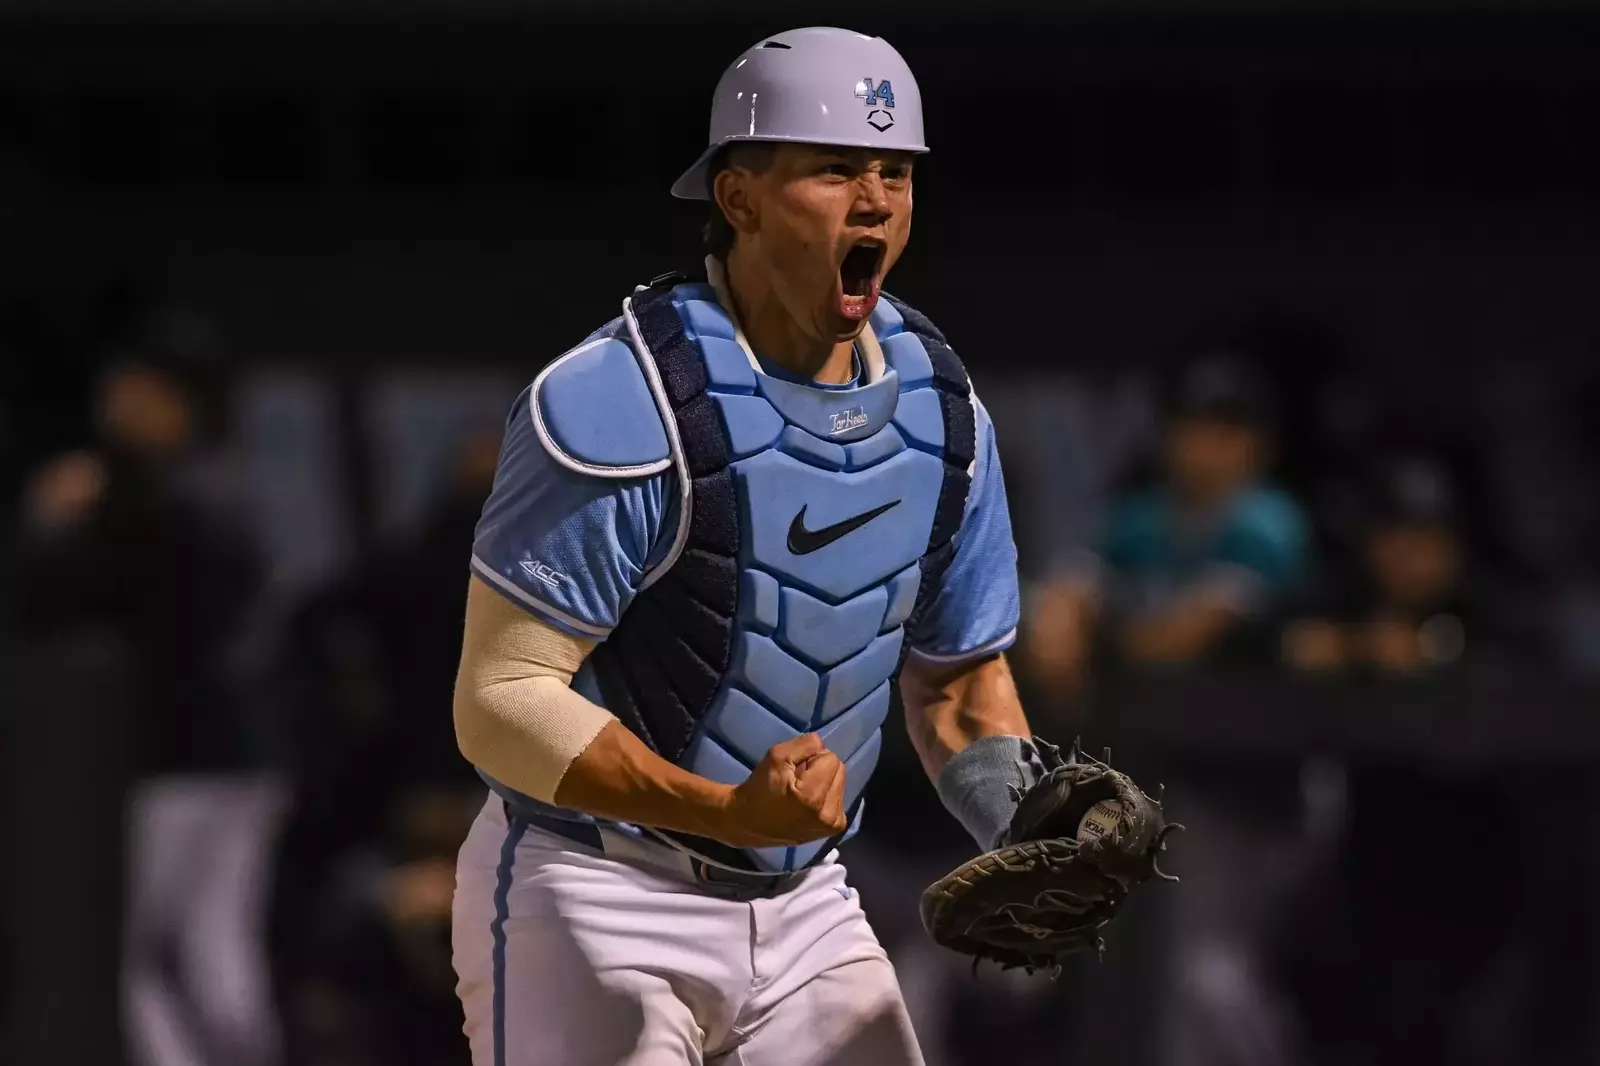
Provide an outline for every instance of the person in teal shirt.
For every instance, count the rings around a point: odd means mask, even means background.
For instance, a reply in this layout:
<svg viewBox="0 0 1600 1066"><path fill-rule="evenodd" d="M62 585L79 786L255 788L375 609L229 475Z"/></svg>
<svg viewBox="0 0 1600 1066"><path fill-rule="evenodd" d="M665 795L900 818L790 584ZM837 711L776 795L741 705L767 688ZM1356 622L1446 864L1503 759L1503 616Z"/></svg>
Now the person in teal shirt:
<svg viewBox="0 0 1600 1066"><path fill-rule="evenodd" d="M1197 361L1179 375L1168 401L1162 451L1164 476L1156 486L1114 501L1098 545L1076 566L1046 584L1035 597L1031 648L1034 664L1047 679L1068 685L1082 674L1091 647L1102 647L1116 660L1140 665L1190 663L1217 658L1238 637L1268 621L1296 592L1308 567L1309 525L1297 501L1265 479L1272 448L1271 404L1265 388L1240 364L1220 358Z"/></svg>

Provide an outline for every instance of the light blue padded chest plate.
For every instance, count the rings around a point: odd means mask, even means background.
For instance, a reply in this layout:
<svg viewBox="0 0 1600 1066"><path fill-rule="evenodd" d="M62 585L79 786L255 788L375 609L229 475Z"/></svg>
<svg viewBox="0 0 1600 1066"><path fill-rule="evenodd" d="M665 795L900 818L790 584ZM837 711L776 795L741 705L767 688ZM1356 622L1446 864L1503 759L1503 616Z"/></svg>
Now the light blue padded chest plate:
<svg viewBox="0 0 1600 1066"><path fill-rule="evenodd" d="M915 334L901 333L882 340L881 345L887 364L899 374L906 389L920 388L930 383L933 375L932 363L922 342Z"/></svg>
<svg viewBox="0 0 1600 1066"><path fill-rule="evenodd" d="M593 476L619 478L646 476L662 472L670 465L670 447L657 402L633 350L622 340L604 337L589 341L556 360L535 378L530 408L537 432L546 450L564 467Z"/></svg>
<svg viewBox="0 0 1600 1066"><path fill-rule="evenodd" d="M880 298L868 320L875 334L881 342L884 338L903 332L905 328L903 316L888 298Z"/></svg>
<svg viewBox="0 0 1600 1066"><path fill-rule="evenodd" d="M900 660L904 622L913 605L945 470L934 440L928 450L906 448L898 429L888 424L867 440L841 448L791 424L769 445L732 463L740 521L741 602L730 667L684 763L696 773L735 784L773 744L815 730L846 764L847 802L854 803L870 778L881 748L881 727L888 712L890 681ZM751 857L766 869L794 869L813 860L825 841L801 847L752 850ZM769 434L772 416L757 411L758 397L738 397L748 405L722 405L730 439L752 436L740 414L764 427L753 435Z"/></svg>
<svg viewBox="0 0 1600 1066"><path fill-rule="evenodd" d="M753 372L732 338L732 325L703 285L674 289L674 306L705 367L706 392L714 405L727 447L728 468L737 512L738 597L727 665L680 763L701 776L732 784L743 781L771 746L807 731L817 732L846 765L847 804L857 802L878 761L891 689L945 480L942 419L927 354L893 307L882 303L872 319L885 351L886 373L878 381L854 390L820 390ZM746 853L763 870L797 869L816 859L826 840L800 847L752 849Z"/></svg>

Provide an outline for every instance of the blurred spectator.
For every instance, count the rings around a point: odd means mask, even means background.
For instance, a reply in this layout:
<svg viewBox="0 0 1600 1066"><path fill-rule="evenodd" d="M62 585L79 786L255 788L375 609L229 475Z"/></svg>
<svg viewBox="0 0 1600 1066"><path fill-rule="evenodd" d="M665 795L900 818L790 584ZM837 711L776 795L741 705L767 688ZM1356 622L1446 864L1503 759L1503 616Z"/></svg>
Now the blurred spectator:
<svg viewBox="0 0 1600 1066"><path fill-rule="evenodd" d="M1276 449L1274 396L1252 368L1228 356L1196 359L1181 369L1165 398L1160 480L1155 487L1116 498L1095 551L1045 587L1031 605L1026 652L1035 679L1055 698L1082 681L1092 660L1130 667L1264 660L1278 614L1299 594L1308 564L1308 525L1299 505L1265 479ZM1260 975L1258 914L1271 902L1303 847L1298 788L1290 774L1255 768L1247 782L1179 778L1173 789L1183 796L1182 821L1187 825L1183 895L1167 902L1173 913L1164 951L1162 1041L1168 1061L1190 1063L1286 1062L1290 1041ZM1250 893L1242 891L1236 872L1243 864L1257 872Z"/></svg>
<svg viewBox="0 0 1600 1066"><path fill-rule="evenodd" d="M1467 550L1451 479L1443 465L1428 458L1408 457L1388 460L1370 490L1355 572L1329 584L1310 615L1287 626L1282 647L1286 661L1296 669L1322 671L1355 668L1402 671L1444 667L1461 661L1470 641L1480 639L1487 623L1468 592Z"/></svg>
<svg viewBox="0 0 1600 1066"><path fill-rule="evenodd" d="M94 385L93 444L46 460L31 479L25 494L25 569L21 592L21 621L32 637L93 625L108 626L139 646L144 667L143 766L148 773L238 764L246 755L240 717L216 709L231 704L227 655L263 578L255 550L241 530L201 488L201 473L222 429L222 382L204 362L152 348L112 357Z"/></svg>
<svg viewBox="0 0 1600 1066"><path fill-rule="evenodd" d="M49 646L94 632L110 639L127 654L133 779L127 801L128 871L122 1008L135 1061L153 1066L270 1062L275 1043L258 925L278 791L259 772L237 673L237 646L263 577L250 542L201 488L199 477L220 438L224 381L205 364L203 351L173 346L151 331L134 348L111 359L94 386L92 446L49 459L32 478L25 496L19 619L30 641ZM27 714L60 714L58 706L32 706ZM95 721L82 721L86 736L94 736Z"/></svg>
<svg viewBox="0 0 1600 1066"><path fill-rule="evenodd" d="M449 950L449 912L454 883L454 855L483 797L481 782L456 751L450 706L459 649L473 531L494 475L499 438L497 433L471 436L459 448L453 479L415 539L373 553L363 567L306 602L290 621L286 665L292 688L283 703L291 715L295 810L282 844L273 918L276 978L294 1062L405 1062L423 1065L461 1061L465 1054Z"/></svg>
<svg viewBox="0 0 1600 1066"><path fill-rule="evenodd" d="M1296 591L1307 563L1307 525L1295 500L1263 481L1273 451L1272 412L1266 388L1242 364L1222 357L1197 361L1181 373L1169 398L1163 444L1164 482L1115 502L1097 553L1045 587L1033 605L1027 652L1037 673L1060 689L1080 679L1095 645L1101 645L1114 660L1132 664L1174 664L1211 660L1250 647L1246 638Z"/></svg>

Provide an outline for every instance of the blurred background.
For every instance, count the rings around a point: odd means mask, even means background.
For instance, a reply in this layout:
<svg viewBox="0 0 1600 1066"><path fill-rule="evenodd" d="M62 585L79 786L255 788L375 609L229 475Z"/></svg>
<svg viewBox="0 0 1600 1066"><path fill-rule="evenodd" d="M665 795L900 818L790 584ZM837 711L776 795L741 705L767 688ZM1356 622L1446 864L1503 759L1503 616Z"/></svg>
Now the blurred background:
<svg viewBox="0 0 1600 1066"><path fill-rule="evenodd" d="M613 315L632 284L697 263L702 208L669 200L665 189L702 146L710 90L729 59L766 33L796 25L838 24L887 36L919 74L933 153L920 168L916 234L890 288L941 323L997 421L1027 592L1016 665L1039 733L1112 749L1141 783L1166 782L1180 884L1143 891L1093 959L1051 981L980 972L930 946L916 922L916 894L967 852L897 729L869 793L872 817L844 856L901 975L932 1065L1577 1064L1600 1060L1600 173L1600 18L1557 4L1124 2L941 4L362 2L0 2L0 556L6 613L0 638L0 1062L12 1066L334 1066L466 1064L447 945L453 853L483 794L454 748L449 712L470 541L510 400L543 365Z"/></svg>

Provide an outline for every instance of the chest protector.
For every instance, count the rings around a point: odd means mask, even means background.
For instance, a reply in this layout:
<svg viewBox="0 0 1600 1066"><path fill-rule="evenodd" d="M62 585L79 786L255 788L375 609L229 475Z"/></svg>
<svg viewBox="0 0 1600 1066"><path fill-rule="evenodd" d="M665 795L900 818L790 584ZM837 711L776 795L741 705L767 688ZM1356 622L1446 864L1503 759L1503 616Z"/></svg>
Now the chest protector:
<svg viewBox="0 0 1600 1066"><path fill-rule="evenodd" d="M672 553L585 664L607 708L660 755L699 775L728 784L740 783L773 744L815 730L847 767L847 801L852 827L860 814L861 794L877 763L892 688L913 633L951 558L967 497L975 450L975 418L968 376L940 333L919 313L885 295L871 320L886 362L880 377L852 389L828 391L755 372L709 285L662 283L636 292L625 316L632 343L666 417L682 502ZM687 848L722 864L765 871L798 870L826 854L839 838L796 847L738 850L702 838L671 834Z"/></svg>

